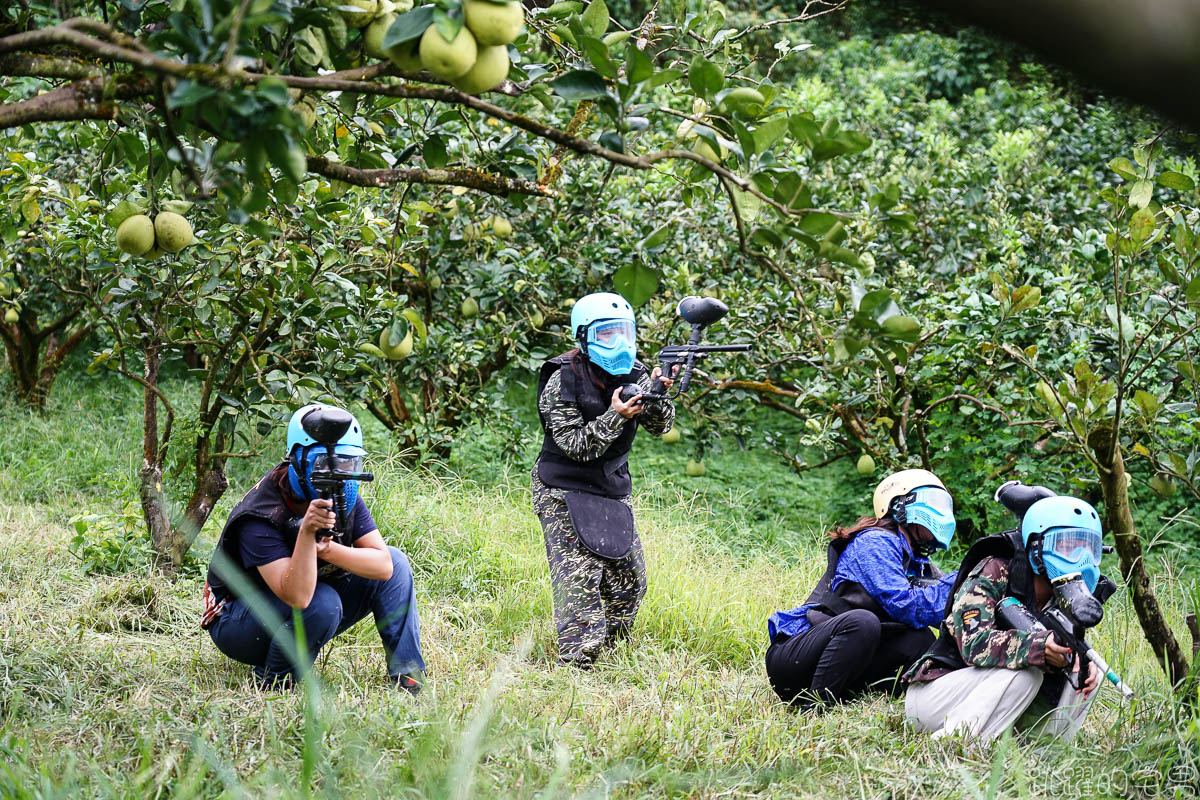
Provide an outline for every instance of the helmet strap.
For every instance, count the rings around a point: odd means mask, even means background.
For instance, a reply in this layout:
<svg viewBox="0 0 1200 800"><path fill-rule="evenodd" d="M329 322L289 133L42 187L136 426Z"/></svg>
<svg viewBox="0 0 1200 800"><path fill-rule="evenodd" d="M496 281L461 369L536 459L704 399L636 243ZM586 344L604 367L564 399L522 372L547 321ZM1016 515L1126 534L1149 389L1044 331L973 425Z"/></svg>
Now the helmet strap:
<svg viewBox="0 0 1200 800"><path fill-rule="evenodd" d="M906 507L911 498L911 494L893 498L890 504L888 515L892 517L898 524L906 524L907 520Z"/></svg>
<svg viewBox="0 0 1200 800"><path fill-rule="evenodd" d="M577 327L575 334L581 353L585 356L587 356L587 347L588 323Z"/></svg>
<svg viewBox="0 0 1200 800"><path fill-rule="evenodd" d="M1026 546L1027 553L1035 574L1046 576L1046 572L1042 550L1043 540L1044 534L1039 532L1031 535Z"/></svg>
<svg viewBox="0 0 1200 800"><path fill-rule="evenodd" d="M307 454L309 447L303 445L299 445L293 449L290 460L292 468L295 470L302 493L306 495L308 492L307 486L309 482L306 472ZM311 500L312 498L303 497L299 499L306 499Z"/></svg>

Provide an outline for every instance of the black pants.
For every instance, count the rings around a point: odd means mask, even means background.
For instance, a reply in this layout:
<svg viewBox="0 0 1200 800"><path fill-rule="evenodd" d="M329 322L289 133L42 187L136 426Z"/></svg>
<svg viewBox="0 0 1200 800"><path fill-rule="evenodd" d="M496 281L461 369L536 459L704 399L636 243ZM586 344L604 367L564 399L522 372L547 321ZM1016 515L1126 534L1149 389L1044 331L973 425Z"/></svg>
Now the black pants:
<svg viewBox="0 0 1200 800"><path fill-rule="evenodd" d="M895 623L882 624L876 615L860 608L820 622L801 635L773 642L766 654L766 670L773 689L783 701L802 709L818 704L840 702L866 691L886 691L893 694L899 694L898 675L908 669L933 643L935 638L930 628L915 629Z"/></svg>

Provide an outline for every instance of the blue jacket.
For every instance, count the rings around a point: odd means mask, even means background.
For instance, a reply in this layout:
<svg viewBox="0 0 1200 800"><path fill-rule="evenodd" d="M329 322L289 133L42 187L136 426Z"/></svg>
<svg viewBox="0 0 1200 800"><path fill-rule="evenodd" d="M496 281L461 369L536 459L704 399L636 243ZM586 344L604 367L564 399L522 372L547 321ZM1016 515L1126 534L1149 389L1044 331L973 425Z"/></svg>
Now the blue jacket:
<svg viewBox="0 0 1200 800"><path fill-rule="evenodd" d="M936 625L941 621L957 572L944 575L932 586L914 586L910 580L916 573L914 567L928 563L927 559L914 555L906 537L875 529L867 529L860 533L847 545L840 558L832 583L832 589L836 590L845 580L859 583L892 619L916 629ZM805 633L811 626L806 615L811 605L804 605L791 610L777 612L768 619L768 633L772 640L779 633L795 636ZM903 565L906 557L910 559L909 571Z"/></svg>

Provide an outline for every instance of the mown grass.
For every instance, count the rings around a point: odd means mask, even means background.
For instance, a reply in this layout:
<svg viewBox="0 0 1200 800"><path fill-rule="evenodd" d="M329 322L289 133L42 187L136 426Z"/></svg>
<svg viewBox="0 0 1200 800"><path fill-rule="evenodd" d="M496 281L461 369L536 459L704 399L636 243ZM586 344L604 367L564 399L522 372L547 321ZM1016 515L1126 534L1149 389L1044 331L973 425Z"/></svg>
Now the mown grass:
<svg viewBox="0 0 1200 800"><path fill-rule="evenodd" d="M369 501L388 540L408 552L417 574L430 686L416 701L384 686L381 647L368 622L335 641L317 664L321 696L263 694L251 687L248 670L223 658L198 627L198 580L167 580L148 572L116 577L85 576L65 545L70 536L51 507L0 503L0 797L402 796L407 797L957 797L1124 796L1193 791L1195 732L1163 697L1163 681L1124 601L1116 598L1096 642L1141 693L1138 702L1124 706L1106 689L1075 746L984 747L930 740L905 728L901 703L878 698L813 716L790 714L773 699L761 667L766 614L797 602L823 563L815 547L737 554L705 534L706 511L696 502L639 507L651 583L634 636L587 674L555 666L548 582L540 531L524 491L487 489L381 465ZM1168 578L1159 587L1174 616L1183 612L1181 594Z"/></svg>

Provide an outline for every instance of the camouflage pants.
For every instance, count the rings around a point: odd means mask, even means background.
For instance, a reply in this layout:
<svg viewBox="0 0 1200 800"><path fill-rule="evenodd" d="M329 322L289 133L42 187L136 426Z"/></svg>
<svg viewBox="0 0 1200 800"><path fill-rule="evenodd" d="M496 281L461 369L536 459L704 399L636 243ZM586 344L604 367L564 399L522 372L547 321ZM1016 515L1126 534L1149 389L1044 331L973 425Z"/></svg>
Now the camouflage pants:
<svg viewBox="0 0 1200 800"><path fill-rule="evenodd" d="M630 555L618 561L598 557L585 548L573 529L562 491L546 487L534 474L533 482L533 506L542 524L550 573L560 662L586 668L591 666L602 649L630 633L647 586L646 570L640 539L635 536ZM631 505L631 498L623 498L626 504Z"/></svg>

